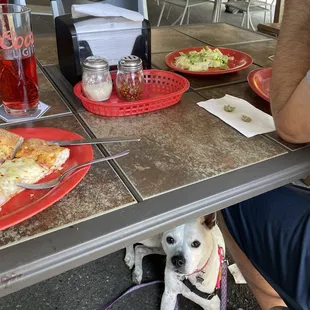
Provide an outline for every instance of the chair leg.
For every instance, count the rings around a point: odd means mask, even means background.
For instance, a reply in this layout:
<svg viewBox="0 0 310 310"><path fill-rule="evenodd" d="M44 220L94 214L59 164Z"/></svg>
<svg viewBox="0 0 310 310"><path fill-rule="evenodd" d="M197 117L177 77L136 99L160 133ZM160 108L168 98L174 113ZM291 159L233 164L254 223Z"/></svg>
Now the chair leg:
<svg viewBox="0 0 310 310"><path fill-rule="evenodd" d="M190 19L191 7L188 8L187 17L187 24L189 24Z"/></svg>
<svg viewBox="0 0 310 310"><path fill-rule="evenodd" d="M173 4L169 4L168 11L166 18L168 20L170 16L172 5Z"/></svg>
<svg viewBox="0 0 310 310"><path fill-rule="evenodd" d="M246 15L246 26L248 30L250 27L250 13L248 8Z"/></svg>
<svg viewBox="0 0 310 310"><path fill-rule="evenodd" d="M185 6L185 7L180 23L180 25L182 25L187 11L188 10L188 6Z"/></svg>
<svg viewBox="0 0 310 310"><path fill-rule="evenodd" d="M252 30L256 31L256 30L253 24L252 20L251 15L249 17L250 25L252 29Z"/></svg>
<svg viewBox="0 0 310 310"><path fill-rule="evenodd" d="M212 23L215 23L217 18L217 5L216 0L214 3L212 15Z"/></svg>
<svg viewBox="0 0 310 310"><path fill-rule="evenodd" d="M218 11L217 20L218 18L217 22L220 22L221 20L222 6L222 2L221 2L218 8Z"/></svg>
<svg viewBox="0 0 310 310"><path fill-rule="evenodd" d="M166 2L164 2L163 5L159 18L157 25L157 27L159 27L161 22L164 11L165 10Z"/></svg>
<svg viewBox="0 0 310 310"><path fill-rule="evenodd" d="M241 27L244 27L245 22L246 18L246 12L243 12L243 16L241 24Z"/></svg>

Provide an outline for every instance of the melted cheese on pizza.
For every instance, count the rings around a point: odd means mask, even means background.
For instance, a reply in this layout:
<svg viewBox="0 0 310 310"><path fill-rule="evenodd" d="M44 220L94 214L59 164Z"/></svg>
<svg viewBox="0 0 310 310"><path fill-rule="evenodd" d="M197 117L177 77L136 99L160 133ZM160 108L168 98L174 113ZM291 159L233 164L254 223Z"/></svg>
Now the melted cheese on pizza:
<svg viewBox="0 0 310 310"><path fill-rule="evenodd" d="M20 136L16 134L10 132L3 129L0 129L0 163L4 162L7 159L12 159L14 156L16 151L22 143L24 139Z"/></svg>
<svg viewBox="0 0 310 310"><path fill-rule="evenodd" d="M22 145L16 155L17 158L25 157L26 158L31 158L44 167L46 167L51 170L60 169L64 162L68 159L69 155L69 149L61 147L57 145L51 144L46 141L40 139L32 138L26 140Z"/></svg>
<svg viewBox="0 0 310 310"><path fill-rule="evenodd" d="M37 182L48 174L48 170L42 167L38 164L33 159L27 158L17 158L12 160L8 160L0 166L0 206L1 206L14 196L23 190L22 188L17 186L17 183L22 183L33 184Z"/></svg>

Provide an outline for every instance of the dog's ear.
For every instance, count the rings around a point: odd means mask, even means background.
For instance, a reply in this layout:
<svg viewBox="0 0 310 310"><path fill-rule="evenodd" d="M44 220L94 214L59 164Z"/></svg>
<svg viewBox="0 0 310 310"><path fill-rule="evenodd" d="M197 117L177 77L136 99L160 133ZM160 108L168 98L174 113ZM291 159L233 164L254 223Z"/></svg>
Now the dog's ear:
<svg viewBox="0 0 310 310"><path fill-rule="evenodd" d="M207 228L212 229L216 224L216 213L212 213L203 217L202 218L202 224L206 226Z"/></svg>

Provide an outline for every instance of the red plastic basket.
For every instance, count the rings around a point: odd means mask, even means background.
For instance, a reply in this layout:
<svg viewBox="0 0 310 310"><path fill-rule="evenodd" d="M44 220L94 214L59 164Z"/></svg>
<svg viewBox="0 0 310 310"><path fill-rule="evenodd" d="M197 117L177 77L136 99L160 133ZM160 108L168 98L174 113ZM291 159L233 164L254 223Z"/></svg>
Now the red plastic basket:
<svg viewBox="0 0 310 310"><path fill-rule="evenodd" d="M175 73L162 70L145 70L144 73L145 84L143 98L139 100L131 102L121 100L117 95L115 87L109 100L102 102L93 101L89 99L84 95L81 82L75 85L74 90L75 95L81 100L84 107L92 113L104 116L123 116L136 115L161 109L175 104L179 102L184 92L186 92L190 85L187 79ZM115 82L116 72L111 73L113 81Z"/></svg>

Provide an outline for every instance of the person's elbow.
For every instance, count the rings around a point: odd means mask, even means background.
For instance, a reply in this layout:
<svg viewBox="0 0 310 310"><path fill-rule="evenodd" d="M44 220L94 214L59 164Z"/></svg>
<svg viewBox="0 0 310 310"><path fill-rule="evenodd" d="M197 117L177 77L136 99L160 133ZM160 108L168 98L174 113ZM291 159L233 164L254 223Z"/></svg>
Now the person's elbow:
<svg viewBox="0 0 310 310"><path fill-rule="evenodd" d="M294 118L294 113L293 115L290 113L283 110L275 115L274 114L274 119L277 133L282 139L290 143L299 144L301 144L306 143L310 141L310 135L306 132L304 127L303 122L298 121L298 118Z"/></svg>
<svg viewBox="0 0 310 310"><path fill-rule="evenodd" d="M310 88L305 77L300 83L287 101L283 104L274 104L279 102L280 95L279 92L273 92L272 97L272 105L273 115L277 131L281 138L291 143L306 143L310 142L310 121L309 123L310 115L309 103L310 93Z"/></svg>

